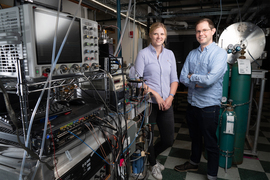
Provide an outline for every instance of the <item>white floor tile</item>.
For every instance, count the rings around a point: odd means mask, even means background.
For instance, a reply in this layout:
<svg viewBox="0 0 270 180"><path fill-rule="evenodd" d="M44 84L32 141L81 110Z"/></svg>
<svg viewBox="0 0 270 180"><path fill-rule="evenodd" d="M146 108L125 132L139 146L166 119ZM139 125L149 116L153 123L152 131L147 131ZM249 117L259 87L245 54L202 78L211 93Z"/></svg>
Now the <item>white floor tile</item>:
<svg viewBox="0 0 270 180"><path fill-rule="evenodd" d="M174 123L175 127L181 127L182 124L180 123L175 123L175 125Z"/></svg>
<svg viewBox="0 0 270 180"><path fill-rule="evenodd" d="M207 180L207 175L203 175L190 172L187 172L186 179L184 180Z"/></svg>
<svg viewBox="0 0 270 180"><path fill-rule="evenodd" d="M166 150L161 153L160 154L160 155L167 156L168 156L171 150L171 148L167 148Z"/></svg>
<svg viewBox="0 0 270 180"><path fill-rule="evenodd" d="M149 175L150 174L148 178L148 180L157 180L151 175L151 171L149 171Z"/></svg>
<svg viewBox="0 0 270 180"><path fill-rule="evenodd" d="M270 116L270 112L268 111L269 112L266 111L261 113L264 115L269 116Z"/></svg>
<svg viewBox="0 0 270 180"><path fill-rule="evenodd" d="M158 138L159 137L154 137L153 141L156 142L156 141Z"/></svg>
<svg viewBox="0 0 270 180"><path fill-rule="evenodd" d="M258 152L258 156L259 160L266 161L270 162L270 152L258 151L257 154Z"/></svg>
<svg viewBox="0 0 270 180"><path fill-rule="evenodd" d="M178 134L179 133L174 133L174 139L176 139L176 138Z"/></svg>
<svg viewBox="0 0 270 180"><path fill-rule="evenodd" d="M174 114L174 118L182 118L183 115L179 114Z"/></svg>
<svg viewBox="0 0 270 180"><path fill-rule="evenodd" d="M183 164L187 161L189 160L187 159L177 158L168 156L164 165L165 167L171 169L175 169L173 168L177 165Z"/></svg>
<svg viewBox="0 0 270 180"><path fill-rule="evenodd" d="M268 138L270 138L270 132L268 132L262 131L263 134Z"/></svg>
<svg viewBox="0 0 270 180"><path fill-rule="evenodd" d="M204 157L204 153L202 153L201 157L200 162L203 162L207 163L207 159Z"/></svg>
<svg viewBox="0 0 270 180"><path fill-rule="evenodd" d="M270 143L266 137L263 137L259 136L257 140L259 142L257 143L266 144L270 144ZM255 137L253 136L249 136L249 138L250 138L252 142L251 141L252 145L253 145Z"/></svg>
<svg viewBox="0 0 270 180"><path fill-rule="evenodd" d="M270 124L267 122L260 122L260 127L270 127Z"/></svg>
<svg viewBox="0 0 270 180"><path fill-rule="evenodd" d="M270 178L270 173L266 173L266 175L268 178L269 180Z"/></svg>
<svg viewBox="0 0 270 180"><path fill-rule="evenodd" d="M269 146L270 143L266 137L258 137L258 143L264 144L268 144Z"/></svg>
<svg viewBox="0 0 270 180"><path fill-rule="evenodd" d="M179 133L182 134L189 134L189 129L187 128L180 128Z"/></svg>
<svg viewBox="0 0 270 180"><path fill-rule="evenodd" d="M228 171L226 173L225 170L226 169L219 167L218 174L218 178L233 180L240 180L240 176L238 170L238 168L234 167L232 167L226 170Z"/></svg>
<svg viewBox="0 0 270 180"><path fill-rule="evenodd" d="M257 171L264 172L264 170L259 161L260 160L245 158L243 158L243 163L239 165L236 166L239 168L240 168L252 170Z"/></svg>
<svg viewBox="0 0 270 180"><path fill-rule="evenodd" d="M173 146L175 148L179 148L184 149L191 150L191 142L189 141L175 140Z"/></svg>

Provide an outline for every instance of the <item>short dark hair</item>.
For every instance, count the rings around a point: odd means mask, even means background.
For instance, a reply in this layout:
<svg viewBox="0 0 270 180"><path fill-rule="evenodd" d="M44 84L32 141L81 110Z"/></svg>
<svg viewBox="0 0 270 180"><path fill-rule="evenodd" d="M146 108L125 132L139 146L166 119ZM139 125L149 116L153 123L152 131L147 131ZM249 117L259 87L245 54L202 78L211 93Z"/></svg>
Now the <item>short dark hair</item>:
<svg viewBox="0 0 270 180"><path fill-rule="evenodd" d="M209 23L209 25L210 29L211 29L215 28L214 24L212 20L208 18L202 18L204 19L200 19L200 20L196 22L195 28L195 30L197 26L200 22L201 23L205 21Z"/></svg>

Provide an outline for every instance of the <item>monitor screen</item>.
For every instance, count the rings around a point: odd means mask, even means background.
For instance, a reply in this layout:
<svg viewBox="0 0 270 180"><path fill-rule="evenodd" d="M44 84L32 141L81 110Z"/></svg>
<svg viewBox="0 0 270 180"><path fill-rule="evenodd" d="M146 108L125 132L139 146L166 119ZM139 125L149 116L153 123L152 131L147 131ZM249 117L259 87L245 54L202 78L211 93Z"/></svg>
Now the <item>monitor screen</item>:
<svg viewBox="0 0 270 180"><path fill-rule="evenodd" d="M35 38L36 42L37 60L37 65L51 64L53 44L54 37L55 31L55 25L57 16L55 12L55 14L49 13L45 11L41 11L36 9L34 14ZM82 61L81 48L80 23L79 19L75 19L72 26L60 56L57 63L79 63ZM60 47L65 36L69 26L73 18L69 17L59 16L56 47L55 56L57 56Z"/></svg>

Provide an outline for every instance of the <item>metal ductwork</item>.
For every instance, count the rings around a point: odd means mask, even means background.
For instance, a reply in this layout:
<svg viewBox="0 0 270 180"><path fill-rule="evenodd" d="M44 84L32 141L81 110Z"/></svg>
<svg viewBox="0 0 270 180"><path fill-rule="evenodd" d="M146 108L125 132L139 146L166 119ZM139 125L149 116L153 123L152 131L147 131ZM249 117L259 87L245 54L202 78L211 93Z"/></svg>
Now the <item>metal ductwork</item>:
<svg viewBox="0 0 270 180"><path fill-rule="evenodd" d="M188 27L188 26L187 22L181 21L183 22L175 21L170 21L165 19L164 22L164 24L166 24L178 26L183 26L186 30Z"/></svg>
<svg viewBox="0 0 270 180"><path fill-rule="evenodd" d="M240 12L241 14L245 13L253 2L255 0L247 0L243 6L240 11L237 15L234 20L234 22L238 22L239 20Z"/></svg>

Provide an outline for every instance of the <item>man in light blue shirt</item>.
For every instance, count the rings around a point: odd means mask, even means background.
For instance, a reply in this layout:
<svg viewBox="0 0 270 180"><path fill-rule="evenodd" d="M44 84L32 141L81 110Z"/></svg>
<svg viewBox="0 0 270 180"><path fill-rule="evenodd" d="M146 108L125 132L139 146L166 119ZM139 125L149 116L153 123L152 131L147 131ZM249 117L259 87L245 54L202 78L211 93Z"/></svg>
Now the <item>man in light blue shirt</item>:
<svg viewBox="0 0 270 180"><path fill-rule="evenodd" d="M213 41L213 36L216 31L213 22L209 19L205 18L197 22L196 27L196 37L200 45L197 49L192 50L189 54L182 69L179 81L188 87L188 96L187 123L188 123L190 136L192 140L192 153L189 161L182 165L175 166L175 170L182 172L183 171L197 171L200 160L202 150L203 138L208 157L207 174L208 179L214 180L217 179L218 166L219 162L219 151L216 134L217 127L222 94L222 87L223 77L227 69L227 54L225 50L217 46Z"/></svg>

